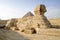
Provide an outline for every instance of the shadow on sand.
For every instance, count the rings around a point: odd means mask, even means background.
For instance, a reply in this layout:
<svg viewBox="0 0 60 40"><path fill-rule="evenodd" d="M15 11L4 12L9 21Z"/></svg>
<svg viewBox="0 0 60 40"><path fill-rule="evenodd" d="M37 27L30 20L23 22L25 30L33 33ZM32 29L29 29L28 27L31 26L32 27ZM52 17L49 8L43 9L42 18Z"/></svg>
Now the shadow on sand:
<svg viewBox="0 0 60 40"><path fill-rule="evenodd" d="M28 38L24 37L24 36L19 34L19 33L9 30L0 30L5 34L5 38L7 38L7 40L30 40Z"/></svg>

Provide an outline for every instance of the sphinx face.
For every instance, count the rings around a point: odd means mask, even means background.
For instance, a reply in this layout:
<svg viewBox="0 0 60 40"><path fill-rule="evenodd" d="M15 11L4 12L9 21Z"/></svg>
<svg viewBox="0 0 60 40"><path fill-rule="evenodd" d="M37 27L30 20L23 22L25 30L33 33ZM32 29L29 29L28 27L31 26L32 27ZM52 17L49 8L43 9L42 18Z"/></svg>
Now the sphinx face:
<svg viewBox="0 0 60 40"><path fill-rule="evenodd" d="M35 11L35 14L41 15L45 13L47 11L45 5L41 4L42 5L39 5L36 7L34 13Z"/></svg>

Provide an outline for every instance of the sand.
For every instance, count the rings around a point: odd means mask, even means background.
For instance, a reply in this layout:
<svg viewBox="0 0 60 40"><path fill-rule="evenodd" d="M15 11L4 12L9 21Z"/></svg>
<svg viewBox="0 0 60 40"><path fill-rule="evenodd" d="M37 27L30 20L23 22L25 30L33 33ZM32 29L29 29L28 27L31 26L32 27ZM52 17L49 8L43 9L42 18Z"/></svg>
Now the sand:
<svg viewBox="0 0 60 40"><path fill-rule="evenodd" d="M6 30L1 30L0 36L2 32L2 34L4 34L3 40L6 40L4 39L9 40L60 40L60 36L57 36L47 35L35 34L26 34L22 32L18 31ZM1 35L0 38L2 37Z"/></svg>

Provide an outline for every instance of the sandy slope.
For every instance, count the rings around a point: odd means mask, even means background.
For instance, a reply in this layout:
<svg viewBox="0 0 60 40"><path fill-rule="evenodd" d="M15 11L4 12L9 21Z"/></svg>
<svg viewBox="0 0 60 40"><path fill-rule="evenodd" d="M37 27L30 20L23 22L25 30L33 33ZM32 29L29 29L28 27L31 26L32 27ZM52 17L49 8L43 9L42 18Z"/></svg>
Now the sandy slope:
<svg viewBox="0 0 60 40"><path fill-rule="evenodd" d="M49 19L50 23L53 25L60 25L60 18L55 18L57 19Z"/></svg>
<svg viewBox="0 0 60 40"><path fill-rule="evenodd" d="M6 30L2 30L2 32L5 36L4 40L5 39L10 40L60 40L60 36L58 36L46 35L34 34L27 34L17 31ZM1 32L0 34L1 35ZM0 37L1 39L1 36Z"/></svg>
<svg viewBox="0 0 60 40"><path fill-rule="evenodd" d="M3 33L1 29L0 32L0 40L7 40L5 35L4 32Z"/></svg>
<svg viewBox="0 0 60 40"><path fill-rule="evenodd" d="M21 34L21 32L18 32L18 33L22 35L23 34L25 38L26 37L29 38L31 40L60 40L60 36L58 36L46 35L34 34L27 34L23 33Z"/></svg>
<svg viewBox="0 0 60 40"><path fill-rule="evenodd" d="M16 32L9 30L2 30L2 33L5 34L5 38L2 39L11 40L28 40L28 39L21 35Z"/></svg>

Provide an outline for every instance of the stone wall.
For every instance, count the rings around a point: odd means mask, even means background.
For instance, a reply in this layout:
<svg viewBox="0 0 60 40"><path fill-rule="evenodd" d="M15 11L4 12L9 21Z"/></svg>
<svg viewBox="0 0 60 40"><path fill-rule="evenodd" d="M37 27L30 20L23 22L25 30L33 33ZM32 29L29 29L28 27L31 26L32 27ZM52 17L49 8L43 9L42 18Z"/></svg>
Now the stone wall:
<svg viewBox="0 0 60 40"><path fill-rule="evenodd" d="M5 28L8 29L10 29L12 27L16 28L15 27L17 26L16 22L17 24L17 19L12 19L8 20L8 21ZM12 28L12 29L13 29L14 28Z"/></svg>

